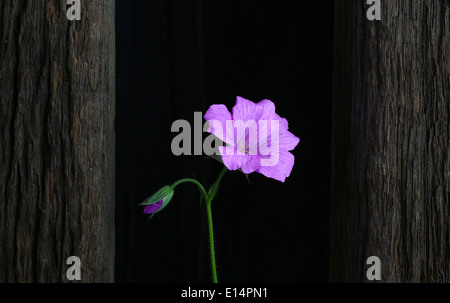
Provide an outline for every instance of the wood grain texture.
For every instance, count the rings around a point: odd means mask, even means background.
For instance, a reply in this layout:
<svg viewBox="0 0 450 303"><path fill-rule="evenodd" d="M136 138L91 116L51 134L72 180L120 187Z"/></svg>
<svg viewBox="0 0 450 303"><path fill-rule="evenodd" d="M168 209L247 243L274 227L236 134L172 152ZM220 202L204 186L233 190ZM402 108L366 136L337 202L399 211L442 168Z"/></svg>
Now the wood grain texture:
<svg viewBox="0 0 450 303"><path fill-rule="evenodd" d="M367 21L365 1L335 1L335 15L332 153L332 228L330 281L357 282L366 281L366 261L369 256L378 256L381 260L381 282L450 282L450 112L450 2L442 0L422 0L382 1L382 21L374 22Z"/></svg>
<svg viewBox="0 0 450 303"><path fill-rule="evenodd" d="M67 258L74 255L81 259L81 282L112 282L114 278L114 114L115 90L115 52L114 1L104 0L82 1L82 21L69 21L66 17L66 1L56 0L41 1L15 0L0 1L0 223L0 282L66 282Z"/></svg>

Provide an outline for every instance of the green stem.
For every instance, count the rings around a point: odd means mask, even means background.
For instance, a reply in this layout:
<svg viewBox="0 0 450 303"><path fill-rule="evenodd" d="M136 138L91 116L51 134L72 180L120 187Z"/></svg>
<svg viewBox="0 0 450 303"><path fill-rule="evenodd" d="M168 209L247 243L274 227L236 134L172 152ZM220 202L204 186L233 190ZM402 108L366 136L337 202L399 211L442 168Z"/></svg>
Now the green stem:
<svg viewBox="0 0 450 303"><path fill-rule="evenodd" d="M208 197L209 196L204 188L201 183L194 179L189 178L185 178L177 181L173 184L171 185L172 189L175 189L176 186L182 183L189 182L196 184L202 193L203 197L204 196L206 200Z"/></svg>
<svg viewBox="0 0 450 303"><path fill-rule="evenodd" d="M206 201L206 205L208 221L209 237L210 246L211 264L213 280L214 283L218 283L216 267L215 254L214 240L213 227L213 221L212 217L211 204L213 199L217 194L220 182L228 168L224 167L215 182L211 187L208 193L206 191L199 181L189 178L182 179L177 181L171 186L173 189L178 185L182 183L189 182L193 183L197 185Z"/></svg>
<svg viewBox="0 0 450 303"><path fill-rule="evenodd" d="M214 283L218 283L216 268L215 255L214 239L213 230L213 224L211 208L211 200L207 200L206 203L207 213L208 217L209 237L210 246L211 264L213 280Z"/></svg>
<svg viewBox="0 0 450 303"><path fill-rule="evenodd" d="M216 268L215 255L214 239L213 228L213 222L212 218L211 203L217 193L221 179L227 170L227 167L224 166L224 167L220 173L216 181L210 189L208 199L206 200L206 204L208 220L209 238L210 246L211 264L213 280L214 283L218 283Z"/></svg>

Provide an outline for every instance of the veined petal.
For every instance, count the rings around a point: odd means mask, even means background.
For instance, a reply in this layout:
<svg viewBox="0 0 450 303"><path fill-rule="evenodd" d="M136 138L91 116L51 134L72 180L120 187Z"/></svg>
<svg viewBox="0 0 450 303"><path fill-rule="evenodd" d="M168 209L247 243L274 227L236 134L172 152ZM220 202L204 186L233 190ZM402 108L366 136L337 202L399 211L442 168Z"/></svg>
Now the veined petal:
<svg viewBox="0 0 450 303"><path fill-rule="evenodd" d="M224 165L230 170L236 170L240 168L245 164L248 159L246 159L247 155L241 155L237 154L237 149L233 146L219 146L219 153L221 154Z"/></svg>
<svg viewBox="0 0 450 303"><path fill-rule="evenodd" d="M253 102L242 97L238 96L237 95L235 105L232 110L232 115L234 120L241 120L244 122L251 120L257 121L260 115L261 109Z"/></svg>
<svg viewBox="0 0 450 303"><path fill-rule="evenodd" d="M272 120L278 120L279 122L279 126L280 130L287 130L288 128L288 123L287 119L281 117L276 113L274 113L273 117L272 115Z"/></svg>
<svg viewBox="0 0 450 303"><path fill-rule="evenodd" d="M227 120L229 125L233 126L233 119L231 114L228 110L226 106L221 104L216 105L212 105L204 115L205 120L208 122L209 126L207 131L213 134L221 140L229 144L234 145L234 129L231 127L227 127Z"/></svg>
<svg viewBox="0 0 450 303"><path fill-rule="evenodd" d="M275 106L273 102L267 99L264 99L256 104L259 111L258 116L259 114L258 120L266 120L268 121L274 119L275 111Z"/></svg>
<svg viewBox="0 0 450 303"><path fill-rule="evenodd" d="M256 171L267 177L275 179L284 182L286 178L290 175L295 161L294 157L289 151L283 150L279 150L278 160L275 165L271 166L265 166L261 165L261 167Z"/></svg>
<svg viewBox="0 0 450 303"><path fill-rule="evenodd" d="M260 157L258 156L251 156L247 155L245 156L247 161L244 163L243 164L241 168L242 170L245 174L249 174L256 171L260 168L260 162L261 164Z"/></svg>
<svg viewBox="0 0 450 303"><path fill-rule="evenodd" d="M205 113L204 117L206 121L213 119L222 121L225 120L232 120L232 116L225 105L221 104L213 104L213 106L212 104L206 113Z"/></svg>
<svg viewBox="0 0 450 303"><path fill-rule="evenodd" d="M282 149L289 151L294 149L298 144L300 141L300 139L287 130L280 130L279 137L279 148Z"/></svg>
<svg viewBox="0 0 450 303"><path fill-rule="evenodd" d="M265 99L257 103L251 101L244 98L238 96L236 99L236 103L232 110L234 120L240 120L244 121L253 120L257 122L260 120L270 120L274 118L275 112L275 106L273 102L269 100Z"/></svg>

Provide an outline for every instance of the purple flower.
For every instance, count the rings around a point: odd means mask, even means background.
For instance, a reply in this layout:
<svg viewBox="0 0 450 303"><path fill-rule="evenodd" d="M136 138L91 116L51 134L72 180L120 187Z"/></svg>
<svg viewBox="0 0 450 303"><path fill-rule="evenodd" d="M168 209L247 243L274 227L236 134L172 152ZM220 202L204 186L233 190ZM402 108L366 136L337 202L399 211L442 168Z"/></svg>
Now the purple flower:
<svg viewBox="0 0 450 303"><path fill-rule="evenodd" d="M231 114L224 104L212 105L203 117L209 124L208 132L212 133L228 145L219 147L219 152L226 167L231 170L241 169L246 174L257 172L267 177L284 182L291 172L294 164L294 157L289 151L293 150L299 142L299 138L288 131L288 121L275 113L275 104L269 100L262 100L258 104L238 96Z"/></svg>
<svg viewBox="0 0 450 303"><path fill-rule="evenodd" d="M145 205L143 205L144 209L144 214L153 214L158 211L158 210L161 206L164 200L165 199L161 199L160 201L153 204Z"/></svg>

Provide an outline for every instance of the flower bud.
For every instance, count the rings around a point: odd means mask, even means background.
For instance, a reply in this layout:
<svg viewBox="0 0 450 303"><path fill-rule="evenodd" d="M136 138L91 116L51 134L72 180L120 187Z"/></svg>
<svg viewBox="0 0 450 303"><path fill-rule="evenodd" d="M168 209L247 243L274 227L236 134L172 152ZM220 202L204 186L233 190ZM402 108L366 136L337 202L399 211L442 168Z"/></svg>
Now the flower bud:
<svg viewBox="0 0 450 303"><path fill-rule="evenodd" d="M143 203L142 203L138 205L144 206L144 213L147 214L151 214L150 218L154 216L153 215L157 213L167 206L167 205L171 200L174 194L174 189L170 186L165 186L159 190L153 195L146 199Z"/></svg>

